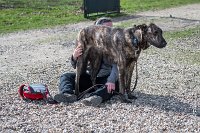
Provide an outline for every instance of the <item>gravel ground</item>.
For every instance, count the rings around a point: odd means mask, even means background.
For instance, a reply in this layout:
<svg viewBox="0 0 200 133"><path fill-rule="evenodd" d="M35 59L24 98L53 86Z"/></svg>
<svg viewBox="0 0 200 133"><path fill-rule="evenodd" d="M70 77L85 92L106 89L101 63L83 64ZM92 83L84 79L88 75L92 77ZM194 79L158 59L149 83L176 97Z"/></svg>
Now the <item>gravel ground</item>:
<svg viewBox="0 0 200 133"><path fill-rule="evenodd" d="M200 68L199 64L200 58L198 53L200 52L200 36L195 36L177 40L169 39L167 48L159 49L152 47L142 53L139 59L139 79L137 88L134 93L139 98L130 104L122 103L118 100L118 97L114 97L109 101L100 105L100 107L91 107L85 106L78 102L71 104L63 104L51 105L47 104L43 101L22 101L17 94L18 87L24 83L44 83L48 85L51 93L55 95L58 91L59 76L66 71L74 71L70 66L69 59L72 53L74 46L74 40L79 30L84 27L94 22L85 22L81 23L48 29L24 31L17 32L4 35L0 35L0 105L0 132L8 133L13 132L103 132L136 132L183 132L200 133ZM173 8L160 11L143 12L125 17L114 19L115 25L125 22L142 23L156 22L164 31L176 30L180 30L200 25L200 4L195 4L177 8Z"/></svg>

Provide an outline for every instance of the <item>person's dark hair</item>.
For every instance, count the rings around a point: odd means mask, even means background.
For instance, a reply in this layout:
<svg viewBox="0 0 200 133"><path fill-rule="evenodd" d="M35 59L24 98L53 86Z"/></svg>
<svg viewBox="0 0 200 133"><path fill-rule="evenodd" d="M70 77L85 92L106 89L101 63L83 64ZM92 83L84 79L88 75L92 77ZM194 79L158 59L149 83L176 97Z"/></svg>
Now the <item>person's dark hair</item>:
<svg viewBox="0 0 200 133"><path fill-rule="evenodd" d="M98 19L97 19L94 24L97 25L102 25L104 23L108 22L112 22L111 18L103 17Z"/></svg>

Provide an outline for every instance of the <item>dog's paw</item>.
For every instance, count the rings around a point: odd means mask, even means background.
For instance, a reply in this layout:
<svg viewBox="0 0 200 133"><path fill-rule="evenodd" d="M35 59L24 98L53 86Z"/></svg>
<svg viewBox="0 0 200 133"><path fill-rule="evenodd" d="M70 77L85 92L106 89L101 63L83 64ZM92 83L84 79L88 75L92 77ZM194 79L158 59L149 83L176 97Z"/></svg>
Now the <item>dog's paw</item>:
<svg viewBox="0 0 200 133"><path fill-rule="evenodd" d="M128 99L137 99L137 97L133 95L131 94L132 93L128 94Z"/></svg>
<svg viewBox="0 0 200 133"><path fill-rule="evenodd" d="M131 103L133 102L129 99L124 99L123 102L127 103Z"/></svg>
<svg viewBox="0 0 200 133"><path fill-rule="evenodd" d="M131 103L133 102L129 99L128 99L127 95L121 95L121 101L125 103Z"/></svg>

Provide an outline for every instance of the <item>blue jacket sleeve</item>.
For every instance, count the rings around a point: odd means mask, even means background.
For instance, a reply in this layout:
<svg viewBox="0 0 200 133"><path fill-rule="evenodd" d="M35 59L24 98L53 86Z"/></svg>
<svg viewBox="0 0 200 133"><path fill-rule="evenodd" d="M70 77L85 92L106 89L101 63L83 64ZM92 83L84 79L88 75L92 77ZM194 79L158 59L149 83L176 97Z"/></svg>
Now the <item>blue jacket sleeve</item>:
<svg viewBox="0 0 200 133"><path fill-rule="evenodd" d="M115 83L118 79L118 71L117 66L118 65L114 64L112 66L111 72L108 78L107 77L107 82Z"/></svg>

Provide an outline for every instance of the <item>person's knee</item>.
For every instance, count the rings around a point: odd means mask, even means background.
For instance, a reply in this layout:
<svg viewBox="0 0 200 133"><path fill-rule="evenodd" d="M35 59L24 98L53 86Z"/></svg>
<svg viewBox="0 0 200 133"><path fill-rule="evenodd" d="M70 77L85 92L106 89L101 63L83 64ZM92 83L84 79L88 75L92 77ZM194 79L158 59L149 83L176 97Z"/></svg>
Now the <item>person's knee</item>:
<svg viewBox="0 0 200 133"><path fill-rule="evenodd" d="M60 76L60 81L70 80L75 78L75 73L65 73Z"/></svg>
<svg viewBox="0 0 200 133"><path fill-rule="evenodd" d="M59 91L61 93L68 93L72 94L73 92L75 81L75 73L65 73L60 76Z"/></svg>

